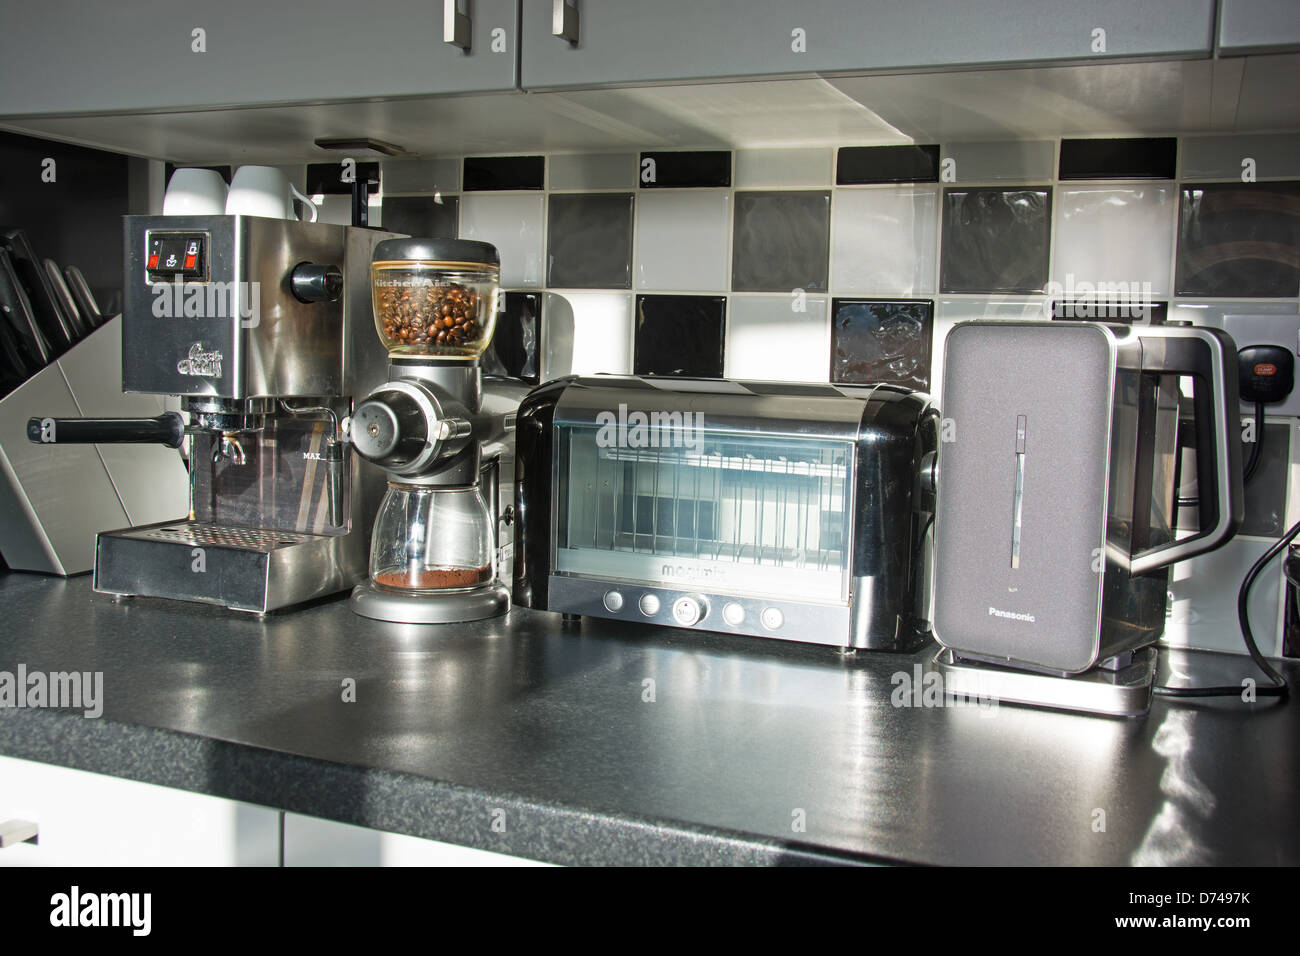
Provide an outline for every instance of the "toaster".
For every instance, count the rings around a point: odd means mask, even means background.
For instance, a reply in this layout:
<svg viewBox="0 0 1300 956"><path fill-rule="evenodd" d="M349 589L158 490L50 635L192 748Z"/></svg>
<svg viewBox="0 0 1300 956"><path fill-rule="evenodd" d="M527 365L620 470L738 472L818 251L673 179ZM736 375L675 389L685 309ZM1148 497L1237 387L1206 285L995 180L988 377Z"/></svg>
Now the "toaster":
<svg viewBox="0 0 1300 956"><path fill-rule="evenodd" d="M623 376L561 378L534 389L519 407L516 434L516 500L513 597L516 604L541 610L868 650L909 651L930 639L925 603L925 556L934 498L924 476L937 448L940 415L927 396L892 385L854 386Z"/></svg>

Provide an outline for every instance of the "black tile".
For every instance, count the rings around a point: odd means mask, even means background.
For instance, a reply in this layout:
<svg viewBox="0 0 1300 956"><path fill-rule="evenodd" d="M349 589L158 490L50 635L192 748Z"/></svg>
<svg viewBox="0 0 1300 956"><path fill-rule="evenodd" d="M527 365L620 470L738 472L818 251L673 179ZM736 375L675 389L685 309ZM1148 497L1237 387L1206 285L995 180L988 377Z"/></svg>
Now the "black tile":
<svg viewBox="0 0 1300 956"><path fill-rule="evenodd" d="M503 294L503 311L498 314L492 341L482 360L483 375L514 378L538 385L540 379L539 374L541 293L506 290Z"/></svg>
<svg viewBox="0 0 1300 956"><path fill-rule="evenodd" d="M726 297L682 295L637 295L634 340L634 374L708 378L722 378L726 304Z"/></svg>
<svg viewBox="0 0 1300 956"><path fill-rule="evenodd" d="M640 153L639 183L642 188L697 187L729 187L731 183L731 161L732 155L730 151L651 151Z"/></svg>
<svg viewBox="0 0 1300 956"><path fill-rule="evenodd" d="M763 191L735 193L732 265L732 291L788 292L795 288L824 291L828 285L830 195L827 191Z"/></svg>
<svg viewBox="0 0 1300 956"><path fill-rule="evenodd" d="M305 192L309 195L352 195L353 181L344 182L345 166L340 162L309 164L306 169L306 187ZM381 175L379 162L364 162L355 164L355 169L351 170L357 182L366 181L368 194L378 193Z"/></svg>
<svg viewBox="0 0 1300 956"><path fill-rule="evenodd" d="M917 182L938 182L939 162L939 145L903 145L872 147L844 147L837 150L836 183L840 185Z"/></svg>
<svg viewBox="0 0 1300 956"><path fill-rule="evenodd" d="M1294 297L1300 294L1300 181L1242 184L1185 184L1181 190L1175 295L1238 298L1267 297Z"/></svg>
<svg viewBox="0 0 1300 956"><path fill-rule="evenodd" d="M927 392L930 387L930 368L933 332L933 300L876 300L835 298L832 303L831 359L830 382L838 384L893 384Z"/></svg>
<svg viewBox="0 0 1300 956"><path fill-rule="evenodd" d="M1177 150L1176 137L1158 138L1062 139L1058 173L1060 180L1132 179L1174 179L1176 174Z"/></svg>
<svg viewBox="0 0 1300 956"><path fill-rule="evenodd" d="M443 196L441 203L431 196L414 197L385 197L382 206L381 221L383 230L400 233L415 237L438 238L455 238L458 234L458 196Z"/></svg>
<svg viewBox="0 0 1300 956"><path fill-rule="evenodd" d="M1168 317L1168 305L1167 301L1151 302L1118 302L1111 300L1092 301L1084 300L1072 300L1068 301L1054 300L1052 304L1052 320L1114 322L1123 324L1144 323L1152 325L1165 325Z"/></svg>
<svg viewBox="0 0 1300 956"><path fill-rule="evenodd" d="M944 190L942 251L940 270L940 288L943 293L1032 293L1043 291L1048 279L1051 209L1051 187L975 188L955 187Z"/></svg>
<svg viewBox="0 0 1300 956"><path fill-rule="evenodd" d="M554 194L549 197L547 227L547 285L552 288L630 289L631 285L633 210L634 196L630 193L615 194Z"/></svg>
<svg viewBox="0 0 1300 956"><path fill-rule="evenodd" d="M511 156L507 157L465 157L463 165L463 191L517 190L540 190L544 188L544 158L540 156Z"/></svg>

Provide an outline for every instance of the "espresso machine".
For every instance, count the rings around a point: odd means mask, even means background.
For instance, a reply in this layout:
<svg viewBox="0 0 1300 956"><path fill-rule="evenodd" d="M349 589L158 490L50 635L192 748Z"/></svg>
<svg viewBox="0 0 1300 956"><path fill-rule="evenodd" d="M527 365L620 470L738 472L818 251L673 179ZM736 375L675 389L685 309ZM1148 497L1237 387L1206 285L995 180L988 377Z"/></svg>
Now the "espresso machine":
<svg viewBox="0 0 1300 956"><path fill-rule="evenodd" d="M484 391L479 359L491 340L499 303L499 255L489 243L454 239L393 238L375 245L371 269L374 324L391 362L387 378L357 405L350 422L351 445L360 457L388 473L387 490L378 511L371 542L369 579L354 588L351 609L362 617L404 623L437 624L484 619L507 612L510 592L497 580L499 458L484 455L483 449L511 433L522 389Z"/></svg>
<svg viewBox="0 0 1300 956"><path fill-rule="evenodd" d="M385 351L372 333L369 270L373 248L392 233L326 224L234 215L125 218L125 280L122 338L123 391L177 396L189 422L174 411L149 419L31 419L28 436L34 441L163 443L177 448L189 437L190 512L172 521L99 533L96 540L93 586L100 593L189 600L260 614L344 590L365 577L371 529L385 485L382 470L346 452L345 426L356 401L385 381Z"/></svg>

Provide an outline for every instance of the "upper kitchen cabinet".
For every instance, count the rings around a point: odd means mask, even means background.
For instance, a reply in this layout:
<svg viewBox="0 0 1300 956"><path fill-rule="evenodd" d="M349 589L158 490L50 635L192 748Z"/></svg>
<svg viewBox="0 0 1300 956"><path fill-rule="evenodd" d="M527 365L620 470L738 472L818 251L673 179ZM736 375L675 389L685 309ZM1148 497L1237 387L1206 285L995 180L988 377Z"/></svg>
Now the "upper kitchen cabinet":
<svg viewBox="0 0 1300 956"><path fill-rule="evenodd" d="M1222 55L1237 55L1300 50L1300 4L1295 0L1219 0L1219 50Z"/></svg>
<svg viewBox="0 0 1300 956"><path fill-rule="evenodd" d="M535 90L741 77L938 68L1164 56L1197 57L1211 54L1215 0L947 0L666 0L522 0L522 87ZM1279 6L1296 0L1271 0Z"/></svg>
<svg viewBox="0 0 1300 956"><path fill-rule="evenodd" d="M119 0L89 3L84 0L46 0L36 3L1 0L0 5L0 115L13 117L69 113L165 111L510 90L517 88L517 0L433 0L311 0L223 0L182 5L168 0Z"/></svg>

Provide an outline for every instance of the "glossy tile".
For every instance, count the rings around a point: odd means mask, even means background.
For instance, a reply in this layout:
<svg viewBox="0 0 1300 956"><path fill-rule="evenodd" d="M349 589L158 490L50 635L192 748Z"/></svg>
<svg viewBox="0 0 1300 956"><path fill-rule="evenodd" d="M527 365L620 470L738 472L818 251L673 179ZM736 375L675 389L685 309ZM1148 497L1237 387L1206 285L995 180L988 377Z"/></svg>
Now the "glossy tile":
<svg viewBox="0 0 1300 956"><path fill-rule="evenodd" d="M827 186L832 182L833 148L762 149L738 150L735 154L735 184L738 188L765 187Z"/></svg>
<svg viewBox="0 0 1300 956"><path fill-rule="evenodd" d="M950 168L954 182L983 183L1044 181L1052 178L1055 166L1055 141L1027 141L1023 142L998 142L945 144L942 149L941 173L946 176ZM952 166L946 166L951 159Z"/></svg>
<svg viewBox="0 0 1300 956"><path fill-rule="evenodd" d="M543 295L542 326L542 355L541 380L548 381L571 374L586 375L603 373L628 375L632 370L632 297L629 293L548 292Z"/></svg>
<svg viewBox="0 0 1300 956"><path fill-rule="evenodd" d="M633 368L634 374L714 378L723 376L725 339L726 298L721 296L637 295L636 301Z"/></svg>
<svg viewBox="0 0 1300 956"><path fill-rule="evenodd" d="M631 287L632 261L632 231L634 198L631 193L553 194L549 197L547 236L548 286L554 288L576 288L625 289Z"/></svg>
<svg viewBox="0 0 1300 956"><path fill-rule="evenodd" d="M1237 537L1213 551L1174 563L1169 588L1171 598L1161 643L1169 646L1199 648L1241 654L1243 650L1237 611L1238 593L1242 581L1252 565L1272 545L1271 541ZM1249 600L1249 611L1253 632L1261 652L1267 656L1277 656L1280 649L1280 619L1282 596L1282 562L1274 560L1265 568L1252 589Z"/></svg>
<svg viewBox="0 0 1300 956"><path fill-rule="evenodd" d="M1182 188L1179 216L1176 293L1181 296L1232 297L1294 297L1300 294L1300 181L1241 184L1185 184Z"/></svg>
<svg viewBox="0 0 1300 956"><path fill-rule="evenodd" d="M732 291L787 292L795 289L826 291L829 263L830 193L826 191L766 191L762 192L736 192L735 199L732 264Z"/></svg>
<svg viewBox="0 0 1300 956"><path fill-rule="evenodd" d="M441 192L459 192L461 163L454 159L410 160L381 160L382 185L386 196L395 195L431 194Z"/></svg>
<svg viewBox="0 0 1300 956"><path fill-rule="evenodd" d="M1061 141L1058 179L1063 180L1124 179L1174 179L1177 171L1177 139L1172 137L1150 138L1065 139Z"/></svg>
<svg viewBox="0 0 1300 956"><path fill-rule="evenodd" d="M518 195L462 194L460 201L460 237L490 242L497 247L502 264L501 281L503 287L540 287L544 281L543 251L544 199L542 195Z"/></svg>
<svg viewBox="0 0 1300 956"><path fill-rule="evenodd" d="M1169 294L1175 223L1176 187L1172 184L1151 184L1116 186L1058 186L1055 198L1055 250L1051 293L1071 298L1097 298L1121 300L1147 300Z"/></svg>
<svg viewBox="0 0 1300 956"><path fill-rule="evenodd" d="M503 293L503 309L498 315L490 347L484 354L481 362L484 376L517 378L535 385L540 381L539 365L541 328L540 323L542 293L509 291Z"/></svg>
<svg viewBox="0 0 1300 956"><path fill-rule="evenodd" d="M838 150L836 161L836 185L848 185L918 182L937 182L939 178L939 145L901 145L900 146L842 147Z"/></svg>
<svg viewBox="0 0 1300 956"><path fill-rule="evenodd" d="M614 154L557 154L549 157L549 172L550 190L632 189L637 185L638 156L633 153Z"/></svg>
<svg viewBox="0 0 1300 956"><path fill-rule="evenodd" d="M1257 179L1286 178L1300 178L1300 133L1183 137L1181 177L1188 179L1232 179L1240 181L1241 176L1249 170Z"/></svg>
<svg viewBox="0 0 1300 956"><path fill-rule="evenodd" d="M725 343L725 376L736 379L807 382L828 382L829 330L827 299L817 296L806 297L733 295L729 301Z"/></svg>
<svg viewBox="0 0 1300 956"><path fill-rule="evenodd" d="M952 187L944 190L940 289L949 293L1031 293L1043 290L1048 280L1051 198L1051 187L999 188Z"/></svg>
<svg viewBox="0 0 1300 956"><path fill-rule="evenodd" d="M640 153L639 166L639 185L644 188L726 187L731 185L732 155L730 151L648 151Z"/></svg>
<svg viewBox="0 0 1300 956"><path fill-rule="evenodd" d="M868 300L835 298L832 303L830 380L840 384L878 383L899 385L922 391L929 391L932 345L934 303L927 300Z"/></svg>
<svg viewBox="0 0 1300 956"><path fill-rule="evenodd" d="M833 200L831 234L831 288L834 293L897 296L932 293L935 288L938 190L934 187L901 186L866 189L836 189Z"/></svg>
<svg viewBox="0 0 1300 956"><path fill-rule="evenodd" d="M504 157L466 157L463 162L463 191L520 190L539 190L544 188L544 174L545 164L543 156L508 156Z"/></svg>
<svg viewBox="0 0 1300 956"><path fill-rule="evenodd" d="M345 171L359 181L365 180L369 183L368 194L378 194L380 187L380 164L376 162L367 162L357 163L354 168L346 167L340 162L307 164L305 168L305 185L304 192L308 195L352 195L353 184L352 180L344 181ZM297 176L290 176L297 186Z"/></svg>
<svg viewBox="0 0 1300 956"><path fill-rule="evenodd" d="M729 192L646 192L638 194L635 221L636 248L635 287L644 290L722 292L727 290L729 237L731 222Z"/></svg>
<svg viewBox="0 0 1300 956"><path fill-rule="evenodd" d="M380 229L418 237L451 238L458 235L459 199L455 196L442 196L440 202L432 196L412 196L408 197L386 196L382 202Z"/></svg>

